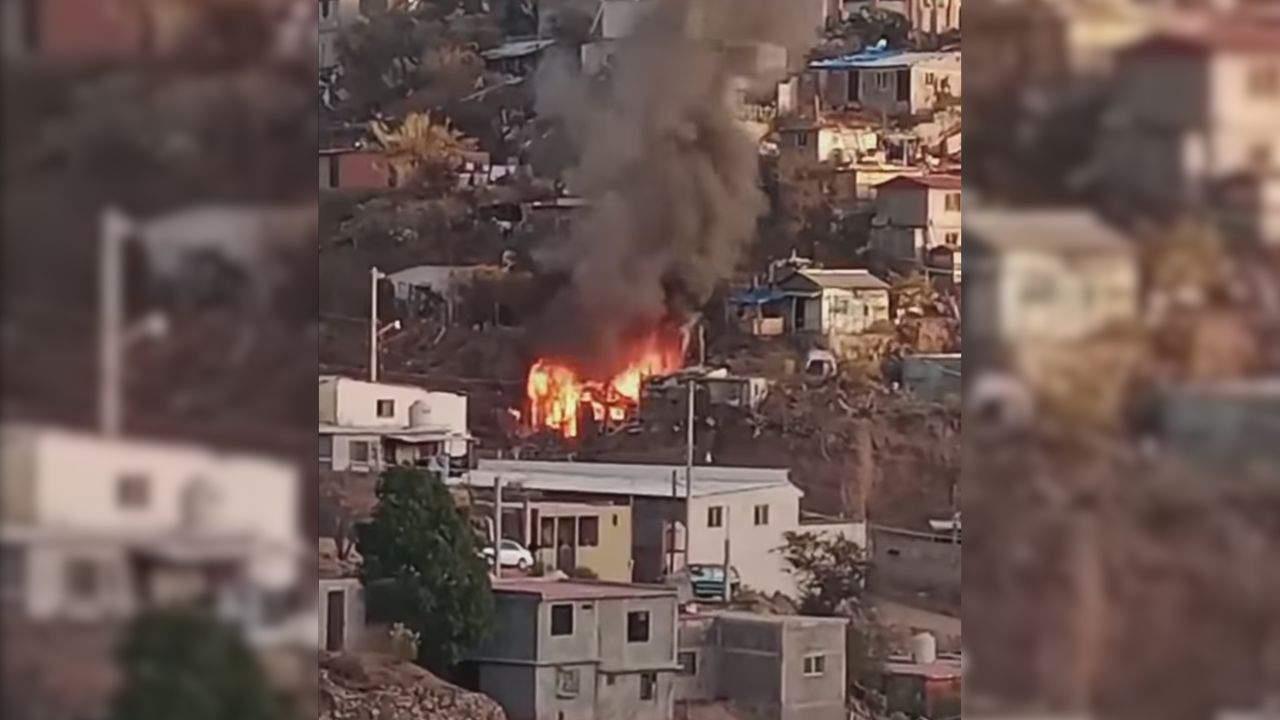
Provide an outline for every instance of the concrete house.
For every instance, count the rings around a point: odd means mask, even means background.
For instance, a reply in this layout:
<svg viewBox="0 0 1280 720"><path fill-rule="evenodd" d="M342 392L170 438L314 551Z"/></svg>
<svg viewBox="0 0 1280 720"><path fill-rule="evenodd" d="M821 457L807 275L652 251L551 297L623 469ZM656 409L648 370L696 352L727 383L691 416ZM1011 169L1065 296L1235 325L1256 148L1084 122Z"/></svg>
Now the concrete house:
<svg viewBox="0 0 1280 720"><path fill-rule="evenodd" d="M775 283L789 309L786 314L787 330L792 333L814 333L828 337L866 332L876 322L889 320L889 285L865 269L801 269Z"/></svg>
<svg viewBox="0 0 1280 720"><path fill-rule="evenodd" d="M825 106L833 108L860 108L892 116L915 115L932 111L950 103L958 102L961 95L961 60L959 51L935 52L909 52L873 49L841 57L809 62L808 69L818 74L821 97Z"/></svg>
<svg viewBox="0 0 1280 720"><path fill-rule="evenodd" d="M690 708L704 702L728 701L735 708L758 720L845 720L848 716L846 701L846 619L783 615L768 615L726 611L680 615L678 658L681 669L675 688L676 702Z"/></svg>
<svg viewBox="0 0 1280 720"><path fill-rule="evenodd" d="M251 638L270 638L284 627L285 619L268 610L296 590L302 556L299 474L290 464L261 457L220 452L197 446L152 441L112 439L81 431L30 425L6 425L0 430L3 495L0 541L5 568L3 594L6 606L35 621L102 621L124 619L150 606L204 600L248 629Z"/></svg>
<svg viewBox="0 0 1280 720"><path fill-rule="evenodd" d="M802 522L799 503L803 492L789 481L786 469L731 468L716 466L694 466L691 487L685 482L685 467L677 466L585 462L480 460L477 469L449 482L458 487L492 488L499 478L508 486L541 500L607 503L631 508L633 580L654 583L692 563L723 564L728 543L729 564L737 569L743 585L766 592L795 593L795 584L780 554L772 551L782 546L786 531L841 533L860 545L865 541L865 526L860 522Z"/></svg>
<svg viewBox="0 0 1280 720"><path fill-rule="evenodd" d="M493 583L496 608L495 629L469 659L477 689L498 701L510 720L596 720L600 718L626 718L634 720L668 720L672 717L674 677L679 668L676 662L677 596L673 589L638 585L525 578L516 580L498 580Z"/></svg>
<svg viewBox="0 0 1280 720"><path fill-rule="evenodd" d="M453 393L435 392L412 386L369 382L336 376L321 376L319 380L319 460L322 467L337 471L378 472L392 465L428 467L448 456L450 467L460 470L466 466L471 438L467 429L467 397Z"/></svg>
<svg viewBox="0 0 1280 720"><path fill-rule="evenodd" d="M1168 207L1207 199L1213 183L1242 172L1273 173L1280 169L1280 137L1275 130L1275 118L1280 115L1280 22L1273 18L1227 17L1221 21L1179 30L1161 31L1123 52L1116 68L1116 88L1099 152L1104 174L1117 197L1157 207Z"/></svg>
<svg viewBox="0 0 1280 720"><path fill-rule="evenodd" d="M920 177L898 177L876 187L876 213L872 220L871 245L873 253L886 260L903 262L923 263L932 249L943 246L958 251L962 246L961 203L961 177L949 175L925 175Z"/></svg>
<svg viewBox="0 0 1280 720"><path fill-rule="evenodd" d="M1139 304L1139 279L1134 249L1130 241L1086 210L1002 210L972 209L962 219L968 241L964 312L965 338L982 344L997 343L1013 347L1046 342L1079 340L1110 325L1135 320Z"/></svg>
<svg viewBox="0 0 1280 720"><path fill-rule="evenodd" d="M547 570L560 570L567 573L575 569L590 570L599 580L611 582L629 582L632 578L632 531L631 508L625 505L577 502L561 502L531 499L535 493L505 486L502 528L502 538L516 540L530 550L535 560ZM471 488L469 494L475 497L474 514L483 517L484 537L491 540L494 535L493 489Z"/></svg>
<svg viewBox="0 0 1280 720"><path fill-rule="evenodd" d="M940 402L947 398L960 398L962 389L962 357L960 353L931 353L907 355L903 357L901 363L901 380L903 388L928 402Z"/></svg>
<svg viewBox="0 0 1280 720"><path fill-rule="evenodd" d="M318 150L319 165L318 170L319 188L326 190L373 190L393 188L395 184L390 169L382 159L382 154L376 150L362 147L346 146Z"/></svg>
<svg viewBox="0 0 1280 720"><path fill-rule="evenodd" d="M890 596L898 596L923 594L958 607L961 595L962 544L958 530L947 533L928 532L872 525L870 529L870 553L872 564L869 585L875 592Z"/></svg>

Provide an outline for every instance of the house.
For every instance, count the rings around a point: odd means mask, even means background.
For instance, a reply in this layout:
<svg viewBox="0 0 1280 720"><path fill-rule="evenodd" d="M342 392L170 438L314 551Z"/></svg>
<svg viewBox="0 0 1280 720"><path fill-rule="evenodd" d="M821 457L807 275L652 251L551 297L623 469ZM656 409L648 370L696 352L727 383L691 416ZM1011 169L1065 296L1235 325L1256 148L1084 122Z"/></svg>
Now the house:
<svg viewBox="0 0 1280 720"><path fill-rule="evenodd" d="M115 439L75 430L46 426L5 424L0 430L3 495L0 541L5 569L3 593L6 605L33 621L96 622L125 619L146 608L174 603L206 602L247 629L251 639L275 638L286 624L274 608L288 608L303 559L299 473L287 463L256 456L221 452L204 447L136 439Z"/></svg>
<svg viewBox="0 0 1280 720"><path fill-rule="evenodd" d="M941 533L873 525L869 529L870 554L872 565L868 585L875 593L886 596L914 596L925 595L958 608L961 595L961 568L962 548L959 530Z"/></svg>
<svg viewBox="0 0 1280 720"><path fill-rule="evenodd" d="M384 161L382 153L374 149L356 146L319 149L319 188L325 190L376 190L394 188L396 184L389 165Z"/></svg>
<svg viewBox="0 0 1280 720"><path fill-rule="evenodd" d="M699 413L709 412L714 408L733 407L754 412L768 395L769 381L764 377L730 375L727 368L713 368L698 367L664 375L652 376L644 380L641 392L640 414L646 422L668 423L682 421L688 413L688 381L695 381L695 409L700 408Z"/></svg>
<svg viewBox="0 0 1280 720"><path fill-rule="evenodd" d="M794 175L798 170L809 169L823 163L838 165L847 165L872 154L878 149L878 133L870 121L853 118L843 119L825 118L820 121L793 119L781 121L777 129L779 173L785 176Z"/></svg>
<svg viewBox="0 0 1280 720"><path fill-rule="evenodd" d="M532 73L546 50L555 44L555 39L539 38L511 39L496 47L485 50L480 53L488 70L516 77L524 77Z"/></svg>
<svg viewBox="0 0 1280 720"><path fill-rule="evenodd" d="M446 458L451 471L459 471L467 465L472 441L467 424L467 397L453 393L435 392L412 386L370 382L330 375L319 378L319 460L322 467L336 471L377 472L394 465L432 467Z"/></svg>
<svg viewBox="0 0 1280 720"><path fill-rule="evenodd" d="M464 477L449 479L454 487L493 488L497 480L538 500L611 504L631 508L633 580L655 583L688 563L723 564L727 545L731 563L738 571L744 585L766 592L795 593L795 582L781 556L773 550L782 546L787 531L839 532L860 545L866 540L862 522L802 523L799 505L803 492L789 481L786 469L738 468L702 465L692 467L692 484L687 483L685 466L585 462L484 460Z"/></svg>
<svg viewBox="0 0 1280 720"><path fill-rule="evenodd" d="M611 582L629 582L632 577L632 514L629 506L603 503L568 502L534 499L535 493L520 488L504 487L503 500L502 538L518 541L531 551L535 561L548 571L559 570L568 573L575 570L588 570L601 580ZM493 490L470 489L474 497L472 516L482 518L485 539L491 543L493 536Z"/></svg>
<svg viewBox="0 0 1280 720"><path fill-rule="evenodd" d="M500 275L500 267L485 265L462 266L420 265L403 269L389 274L386 278L392 287L397 302L402 303L408 315L416 317L426 315L438 306L443 306L445 321L451 321L454 316L454 309L462 299L463 292L480 278Z"/></svg>
<svg viewBox="0 0 1280 720"><path fill-rule="evenodd" d="M791 333L813 333L828 337L866 332L876 322L889 320L889 285L865 269L820 269L810 268L798 270L778 281L775 286L782 294L786 309L787 331Z"/></svg>
<svg viewBox="0 0 1280 720"><path fill-rule="evenodd" d="M1160 428L1163 441L1189 459L1220 472L1253 471L1273 475L1280 466L1280 453L1274 441L1280 409L1280 377L1271 376L1214 382L1197 383L1169 388L1164 392L1160 405Z"/></svg>
<svg viewBox="0 0 1280 720"><path fill-rule="evenodd" d="M1226 16L1220 21L1158 32L1122 52L1116 68L1115 90L1099 150L1102 171L1116 202L1138 203L1153 209L1176 208L1208 199L1216 181L1244 172L1273 173L1280 169L1280 136L1276 133L1274 120L1280 113L1280 19Z"/></svg>
<svg viewBox="0 0 1280 720"><path fill-rule="evenodd" d="M840 57L811 61L807 68L817 74L823 105L834 108L860 108L889 116L918 115L957 103L961 95L961 63L959 51L931 52L916 52L872 49Z"/></svg>
<svg viewBox="0 0 1280 720"><path fill-rule="evenodd" d="M962 702L962 664L958 659L938 657L929 661L919 661L913 658L902 658L892 659L884 664L880 690L885 695L887 711L904 713L910 716L937 718L960 717Z"/></svg>
<svg viewBox="0 0 1280 720"><path fill-rule="evenodd" d="M962 218L968 245L963 318L966 339L980 344L1031 345L1046 342L1079 340L1109 326L1135 320L1139 304L1139 282L1135 251L1130 241L1088 211L1075 209L1043 209L1021 210L970 209Z"/></svg>
<svg viewBox="0 0 1280 720"><path fill-rule="evenodd" d="M901 380L903 388L926 401L940 402L947 398L959 398L961 394L961 353L938 353L906 355L901 359Z"/></svg>
<svg viewBox="0 0 1280 720"><path fill-rule="evenodd" d="M675 681L675 702L689 706L721 700L759 720L844 720L849 716L846 707L846 643L847 619L790 615L768 615L729 611L681 613L679 620L678 660L681 670Z"/></svg>
<svg viewBox="0 0 1280 720"><path fill-rule="evenodd" d="M672 717L674 677L679 668L676 662L677 592L669 588L629 584L523 578L494 580L495 618L493 631L467 661L477 689L498 701L510 720L595 720L599 718L628 718L636 720L668 720Z"/></svg>
<svg viewBox="0 0 1280 720"><path fill-rule="evenodd" d="M1241 243L1280 246L1280 170L1258 173L1248 172L1225 178L1218 185L1213 202L1219 216L1218 223L1226 237Z"/></svg>
<svg viewBox="0 0 1280 720"><path fill-rule="evenodd" d="M885 260L920 264L926 261L929 251L940 246L958 250L962 247L961 202L961 178L957 176L929 174L918 177L900 176L876 187L876 214L872 220L871 243L872 252Z"/></svg>

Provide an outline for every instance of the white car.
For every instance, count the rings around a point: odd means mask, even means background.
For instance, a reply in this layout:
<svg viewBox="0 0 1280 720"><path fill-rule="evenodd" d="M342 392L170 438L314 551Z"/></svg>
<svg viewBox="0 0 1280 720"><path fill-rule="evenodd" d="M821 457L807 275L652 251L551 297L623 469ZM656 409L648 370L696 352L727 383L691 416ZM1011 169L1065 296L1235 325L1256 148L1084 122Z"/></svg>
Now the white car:
<svg viewBox="0 0 1280 720"><path fill-rule="evenodd" d="M500 562L503 567L515 567L522 570L528 570L533 564L533 557L530 551L517 542L505 538L501 543L499 555ZM490 544L481 550L482 555L488 562L492 563L494 550Z"/></svg>

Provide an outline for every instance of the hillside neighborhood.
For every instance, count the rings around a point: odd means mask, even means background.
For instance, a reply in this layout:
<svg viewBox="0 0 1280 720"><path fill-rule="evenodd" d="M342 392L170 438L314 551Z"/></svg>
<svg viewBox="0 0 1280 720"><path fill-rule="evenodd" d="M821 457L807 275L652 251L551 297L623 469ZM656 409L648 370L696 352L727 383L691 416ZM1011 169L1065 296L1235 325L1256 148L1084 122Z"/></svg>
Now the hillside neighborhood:
<svg viewBox="0 0 1280 720"><path fill-rule="evenodd" d="M45 0L5 5L6 109L6 177L21 177L4 235L43 239L6 250L4 346L1 705L19 720L143 720L166 717L485 720L947 720L1028 712L1210 719L1279 699L1275 476L1280 366L1280 15L1256 2L988 0L832 0Z"/></svg>

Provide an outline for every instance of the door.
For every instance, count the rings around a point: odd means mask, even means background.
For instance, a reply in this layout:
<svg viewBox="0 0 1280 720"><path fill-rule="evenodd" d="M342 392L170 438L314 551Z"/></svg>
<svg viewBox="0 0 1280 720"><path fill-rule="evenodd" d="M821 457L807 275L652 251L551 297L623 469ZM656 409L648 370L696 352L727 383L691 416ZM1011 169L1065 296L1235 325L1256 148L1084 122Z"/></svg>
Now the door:
<svg viewBox="0 0 1280 720"><path fill-rule="evenodd" d="M861 101L860 92L860 72L857 70L852 70L848 72L848 86L847 95L849 103L857 103Z"/></svg>
<svg viewBox="0 0 1280 720"><path fill-rule="evenodd" d="M325 647L326 651L335 652L343 650L345 646L345 592L341 590L330 590L327 595L327 621Z"/></svg>
<svg viewBox="0 0 1280 720"><path fill-rule="evenodd" d="M556 565L559 570L567 571L576 567L576 548L577 544L576 519L575 516L557 518L557 542Z"/></svg>

